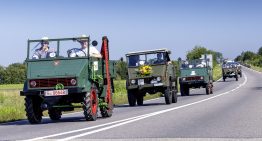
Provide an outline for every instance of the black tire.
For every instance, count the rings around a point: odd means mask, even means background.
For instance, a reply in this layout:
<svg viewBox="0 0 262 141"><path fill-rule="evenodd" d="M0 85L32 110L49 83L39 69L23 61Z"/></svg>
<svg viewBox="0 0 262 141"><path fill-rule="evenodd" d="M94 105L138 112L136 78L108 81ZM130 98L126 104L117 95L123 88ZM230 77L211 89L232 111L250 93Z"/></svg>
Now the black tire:
<svg viewBox="0 0 262 141"><path fill-rule="evenodd" d="M235 76L236 80L237 82L238 80L238 75Z"/></svg>
<svg viewBox="0 0 262 141"><path fill-rule="evenodd" d="M85 119L88 121L95 121L97 118L98 105L98 101L97 88L93 85L90 90L90 92L87 92L84 98L83 103L83 108Z"/></svg>
<svg viewBox="0 0 262 141"><path fill-rule="evenodd" d="M206 93L207 95L211 94L211 84L209 82L206 86Z"/></svg>
<svg viewBox="0 0 262 141"><path fill-rule="evenodd" d="M108 105L108 107L101 109L100 110L102 117L111 117L113 112L113 104L111 101Z"/></svg>
<svg viewBox="0 0 262 141"><path fill-rule="evenodd" d="M128 90L127 92L129 105L131 106L135 106L136 104L136 98L135 94L137 94L135 92L137 91L135 90Z"/></svg>
<svg viewBox="0 0 262 141"><path fill-rule="evenodd" d="M166 104L171 104L172 102L172 89L171 91L170 87L167 87L164 93L165 101Z"/></svg>
<svg viewBox="0 0 262 141"><path fill-rule="evenodd" d="M177 90L173 89L172 94L172 103L177 103Z"/></svg>
<svg viewBox="0 0 262 141"><path fill-rule="evenodd" d="M242 77L242 72L240 72L240 77Z"/></svg>
<svg viewBox="0 0 262 141"><path fill-rule="evenodd" d="M37 124L41 123L43 114L42 115L43 110L41 108L41 98L37 97L33 97L27 96L25 98L25 109L27 118L29 122L29 123L33 124Z"/></svg>
<svg viewBox="0 0 262 141"><path fill-rule="evenodd" d="M137 93L136 97L137 103L137 105L142 106L143 105L143 101L144 95L141 93Z"/></svg>
<svg viewBox="0 0 262 141"><path fill-rule="evenodd" d="M226 78L227 77L223 77L223 81L225 82Z"/></svg>
<svg viewBox="0 0 262 141"><path fill-rule="evenodd" d="M56 108L50 108L49 110L48 108L48 113L51 120L59 120L61 118L62 112L60 109Z"/></svg>
<svg viewBox="0 0 262 141"><path fill-rule="evenodd" d="M180 83L180 90L181 96L185 96L185 92L184 85Z"/></svg>
<svg viewBox="0 0 262 141"><path fill-rule="evenodd" d="M183 88L185 89L185 95L188 96L190 95L190 88L188 87Z"/></svg>

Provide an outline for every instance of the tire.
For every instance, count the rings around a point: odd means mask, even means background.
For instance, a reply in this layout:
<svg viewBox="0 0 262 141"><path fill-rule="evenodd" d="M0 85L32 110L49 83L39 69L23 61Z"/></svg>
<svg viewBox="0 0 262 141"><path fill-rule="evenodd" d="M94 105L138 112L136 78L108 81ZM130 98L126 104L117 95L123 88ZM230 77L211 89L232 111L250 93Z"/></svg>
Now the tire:
<svg viewBox="0 0 262 141"><path fill-rule="evenodd" d="M98 101L97 88L93 85L90 90L90 92L87 92L84 98L83 103L83 108L85 119L88 121L95 121L97 118L98 105Z"/></svg>
<svg viewBox="0 0 262 141"><path fill-rule="evenodd" d="M240 72L240 77L242 77L242 72Z"/></svg>
<svg viewBox="0 0 262 141"><path fill-rule="evenodd" d="M100 112L102 116L103 117L111 117L113 112L113 104L111 99L111 102L108 103L108 107L101 109L100 108Z"/></svg>
<svg viewBox="0 0 262 141"><path fill-rule="evenodd" d="M33 124L37 124L41 123L43 114L42 115L43 110L41 108L41 99L37 97L33 97L27 96L25 98L25 109L27 118L29 122L29 123Z"/></svg>
<svg viewBox="0 0 262 141"><path fill-rule="evenodd" d="M225 82L226 78L227 77L223 77L223 81Z"/></svg>
<svg viewBox="0 0 262 141"><path fill-rule="evenodd" d="M186 96L185 93L184 85L180 83L180 90L181 96Z"/></svg>
<svg viewBox="0 0 262 141"><path fill-rule="evenodd" d="M136 105L136 101L135 92L137 91L133 90L129 90L127 91L128 97L128 101L130 106L135 106Z"/></svg>
<svg viewBox="0 0 262 141"><path fill-rule="evenodd" d="M62 112L60 109L56 108L50 108L49 110L48 108L48 113L51 120L59 120L61 118Z"/></svg>
<svg viewBox="0 0 262 141"><path fill-rule="evenodd" d="M172 92L170 88L171 87L167 87L164 93L165 101L166 104L171 104L172 102Z"/></svg>
<svg viewBox="0 0 262 141"><path fill-rule="evenodd" d="M206 86L206 93L207 95L211 94L211 84L209 82Z"/></svg>
<svg viewBox="0 0 262 141"><path fill-rule="evenodd" d="M177 103L177 90L174 89L172 92L172 103Z"/></svg>
<svg viewBox="0 0 262 141"><path fill-rule="evenodd" d="M185 95L188 96L189 96L190 92L190 88L189 87L185 87Z"/></svg>
<svg viewBox="0 0 262 141"><path fill-rule="evenodd" d="M144 95L141 93L139 93L136 95L137 105L142 106L143 105L143 101Z"/></svg>
<svg viewBox="0 0 262 141"><path fill-rule="evenodd" d="M238 80L238 75L235 76L236 80L237 82Z"/></svg>

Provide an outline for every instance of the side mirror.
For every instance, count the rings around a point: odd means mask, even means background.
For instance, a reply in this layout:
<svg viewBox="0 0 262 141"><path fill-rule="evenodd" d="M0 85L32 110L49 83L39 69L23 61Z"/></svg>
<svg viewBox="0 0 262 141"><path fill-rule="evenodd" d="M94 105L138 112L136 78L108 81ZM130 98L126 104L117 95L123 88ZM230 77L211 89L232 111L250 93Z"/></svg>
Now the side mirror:
<svg viewBox="0 0 262 141"><path fill-rule="evenodd" d="M94 41L93 40L91 44L93 45L91 46L97 46L98 42L95 40Z"/></svg>

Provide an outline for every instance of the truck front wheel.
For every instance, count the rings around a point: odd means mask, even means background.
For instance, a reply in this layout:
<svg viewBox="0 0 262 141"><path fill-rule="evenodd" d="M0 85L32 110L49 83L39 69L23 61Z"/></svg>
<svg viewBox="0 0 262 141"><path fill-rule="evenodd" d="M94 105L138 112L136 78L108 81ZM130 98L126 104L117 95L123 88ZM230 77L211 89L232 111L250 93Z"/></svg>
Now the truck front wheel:
<svg viewBox="0 0 262 141"><path fill-rule="evenodd" d="M62 112L60 109L56 108L49 108L48 111L49 116L51 120L59 120L61 118Z"/></svg>
<svg viewBox="0 0 262 141"><path fill-rule="evenodd" d="M95 121L97 119L98 103L97 88L94 86L92 86L90 92L87 92L84 98L83 104L83 108L85 119L88 121Z"/></svg>
<svg viewBox="0 0 262 141"><path fill-rule="evenodd" d="M172 100L172 89L169 87L167 87L164 93L165 99L166 104L171 104Z"/></svg>
<svg viewBox="0 0 262 141"><path fill-rule="evenodd" d="M136 96L135 96L137 91L135 90L127 90L128 100L130 106L135 106L136 104Z"/></svg>
<svg viewBox="0 0 262 141"><path fill-rule="evenodd" d="M141 93L137 93L136 97L137 101L137 105L142 106L143 105L143 101L144 95Z"/></svg>
<svg viewBox="0 0 262 141"><path fill-rule="evenodd" d="M41 123L42 119L42 114L43 110L41 108L41 99L38 97L26 96L25 99L25 108L26 114L28 121L32 124L37 124Z"/></svg>

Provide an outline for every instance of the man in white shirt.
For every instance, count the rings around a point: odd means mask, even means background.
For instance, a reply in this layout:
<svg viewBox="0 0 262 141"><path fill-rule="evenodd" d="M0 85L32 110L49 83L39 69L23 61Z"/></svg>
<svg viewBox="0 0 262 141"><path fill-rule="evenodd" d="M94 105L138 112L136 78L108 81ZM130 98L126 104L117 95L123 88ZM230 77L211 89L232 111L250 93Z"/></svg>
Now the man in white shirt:
<svg viewBox="0 0 262 141"><path fill-rule="evenodd" d="M88 52L88 48L89 50L89 56L92 57L102 58L102 56L98 50L94 47L93 46L89 46L89 49L88 46L88 40L86 39L81 39L77 41L81 44L81 49L78 50L73 53L70 54L70 57L74 57L79 56L77 57L87 56ZM82 35L81 37L87 37L86 35Z"/></svg>

